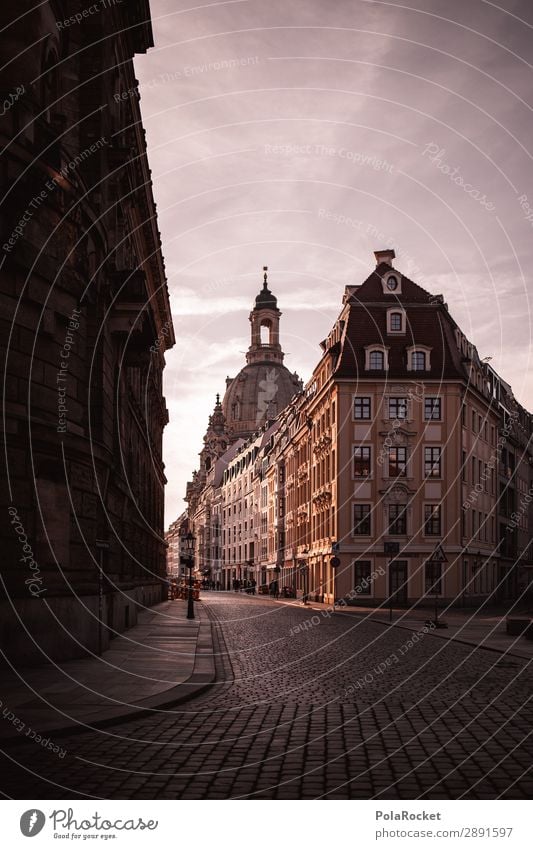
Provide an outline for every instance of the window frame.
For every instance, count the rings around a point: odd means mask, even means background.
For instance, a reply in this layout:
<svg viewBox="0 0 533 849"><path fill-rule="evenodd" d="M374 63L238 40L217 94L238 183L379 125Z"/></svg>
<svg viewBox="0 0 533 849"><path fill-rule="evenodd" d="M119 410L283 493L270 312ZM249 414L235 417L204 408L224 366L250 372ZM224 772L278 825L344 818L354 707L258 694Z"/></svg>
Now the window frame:
<svg viewBox="0 0 533 849"><path fill-rule="evenodd" d="M410 371L427 371L427 356L425 351L418 350L414 350L410 352ZM422 365L414 364L418 362L417 358L421 358Z"/></svg>
<svg viewBox="0 0 533 849"><path fill-rule="evenodd" d="M353 421L372 421L372 396L353 395L353 407L352 409ZM359 407L363 413L368 408L368 415L356 416L356 406L358 402L360 402ZM368 402L368 405L367 405L363 402Z"/></svg>
<svg viewBox="0 0 533 849"><path fill-rule="evenodd" d="M442 421L442 400L441 396L424 396L424 421ZM438 409L438 416L433 415L436 408ZM428 416L428 405L430 405L429 412L432 414Z"/></svg>
<svg viewBox="0 0 533 849"><path fill-rule="evenodd" d="M388 451L388 476L396 478L402 477L403 478L407 477L408 450L406 446L389 446ZM400 460L398 456L398 452L402 452L404 455L404 461ZM395 460L391 460L391 452L395 452L397 456ZM393 467L400 469L403 465L403 469L396 472L391 471Z"/></svg>
<svg viewBox="0 0 533 849"><path fill-rule="evenodd" d="M387 400L387 405L388 419L391 420L406 421L408 418L409 409L408 408L408 398L405 396L389 396ZM399 409L403 407L405 414L404 416L399 415ZM392 407L396 408L393 415ZM399 402L405 402L402 404Z"/></svg>
<svg viewBox="0 0 533 849"><path fill-rule="evenodd" d="M371 560L359 559L353 561L353 591L355 597L361 596L368 597L374 597L372 575L373 569ZM358 567L364 565L365 565L368 571L365 573L369 576L358 578ZM366 584L358 593L355 589L362 584Z"/></svg>
<svg viewBox="0 0 533 849"><path fill-rule="evenodd" d="M393 536L407 536L407 504L402 504L394 503L388 505L387 518L388 535ZM397 516L391 517L391 510L398 510ZM397 527L403 528L403 530L398 530ZM399 521L402 524L398 526Z"/></svg>
<svg viewBox="0 0 533 849"><path fill-rule="evenodd" d="M372 475L372 445L354 445L352 451L352 476L354 480L369 479ZM363 452L365 452L368 463L368 473L356 473L356 462L358 462L362 465L364 462ZM358 459L356 452L361 451L360 457Z"/></svg>
<svg viewBox="0 0 533 849"><path fill-rule="evenodd" d="M375 371L385 371L385 356L383 350L376 349L369 352L368 362L369 364L368 370ZM379 357L381 365L379 366L374 363L372 358L376 358Z"/></svg>
<svg viewBox="0 0 533 849"><path fill-rule="evenodd" d="M388 371L389 365L388 359L389 347L379 344L374 343L367 346L365 346L365 371ZM383 367L379 369L377 368L371 367L371 356L376 353L381 353L383 357Z"/></svg>
<svg viewBox="0 0 533 849"><path fill-rule="evenodd" d="M358 538L363 536L368 537L372 537L372 505L368 503L358 502L352 502L352 537ZM367 508L367 512L362 515L360 519L356 521L355 511L359 508L363 511L363 508ZM357 531L356 528L360 527L363 522L368 523L363 526L364 530Z"/></svg>
<svg viewBox="0 0 533 849"><path fill-rule="evenodd" d="M443 453L442 446L424 446L424 460L423 475L424 479L431 478L442 478L442 465ZM434 451L438 451L438 471L434 471L436 465L434 459L428 460L427 457L427 452L432 452L432 456ZM428 471L428 463L432 464L429 473Z"/></svg>
<svg viewBox="0 0 533 849"><path fill-rule="evenodd" d="M406 350L407 354L407 370L411 372L427 372L431 371L431 356L432 348L421 344L409 346ZM417 354L424 354L424 369L413 367L413 357Z"/></svg>
<svg viewBox="0 0 533 849"><path fill-rule="evenodd" d="M398 306L388 308L387 313L386 321L387 325L387 334L400 336L401 335L405 335L406 331L406 315L405 310ZM399 317L400 320L398 328L393 327L393 318Z"/></svg>
<svg viewBox="0 0 533 849"><path fill-rule="evenodd" d="M423 507L424 515L424 522L423 527L424 531L423 536L439 537L442 536L442 503L424 503ZM438 511L437 519L435 516L435 510ZM431 511L428 516L428 510Z"/></svg>

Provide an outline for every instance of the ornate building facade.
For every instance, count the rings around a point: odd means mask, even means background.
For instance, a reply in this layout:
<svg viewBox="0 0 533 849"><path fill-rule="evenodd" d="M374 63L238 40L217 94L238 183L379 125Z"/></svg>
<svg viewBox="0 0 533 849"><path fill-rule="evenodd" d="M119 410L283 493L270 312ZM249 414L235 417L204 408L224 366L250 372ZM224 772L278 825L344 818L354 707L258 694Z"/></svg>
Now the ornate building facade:
<svg viewBox="0 0 533 849"><path fill-rule="evenodd" d="M153 46L149 2L103 4L86 16L82 2L17 3L7 0L1 14L9 25L10 55L18 58L1 66L0 87L12 104L2 115L2 184L6 193L0 209L1 247L0 283L6 390L4 397L7 486L3 494L2 544L4 552L2 620L2 647L11 661L35 664L104 650L114 635L135 623L139 607L161 600L165 573L163 429L168 417L161 386L165 352L175 342L133 59Z"/></svg>
<svg viewBox="0 0 533 849"><path fill-rule="evenodd" d="M528 589L533 561L531 546L533 487L532 415L515 401L511 389L479 355L454 321L441 295L432 295L393 267L394 251L378 251L375 269L361 285L346 287L339 317L321 346L323 353L308 383L271 422L232 445L231 451L218 457L218 476L210 475L209 490L203 485L189 503L189 518L203 542L198 561L204 569L213 566L222 586L229 589L236 578L267 585L275 578L295 594L319 601L377 605L429 603L475 605L489 598L521 599ZM217 505L217 534L223 536L216 561L205 524L209 511L197 511L204 498Z"/></svg>

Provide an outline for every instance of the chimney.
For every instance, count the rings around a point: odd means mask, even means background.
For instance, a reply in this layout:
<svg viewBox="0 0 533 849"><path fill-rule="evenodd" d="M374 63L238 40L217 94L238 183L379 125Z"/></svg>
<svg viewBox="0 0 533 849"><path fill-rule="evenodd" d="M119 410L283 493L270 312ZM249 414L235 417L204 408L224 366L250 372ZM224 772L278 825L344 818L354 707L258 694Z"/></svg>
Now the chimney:
<svg viewBox="0 0 533 849"><path fill-rule="evenodd" d="M395 257L395 253L394 249L387 249L385 250L375 251L374 254L376 261L376 266L384 262L391 266L392 266L392 262Z"/></svg>

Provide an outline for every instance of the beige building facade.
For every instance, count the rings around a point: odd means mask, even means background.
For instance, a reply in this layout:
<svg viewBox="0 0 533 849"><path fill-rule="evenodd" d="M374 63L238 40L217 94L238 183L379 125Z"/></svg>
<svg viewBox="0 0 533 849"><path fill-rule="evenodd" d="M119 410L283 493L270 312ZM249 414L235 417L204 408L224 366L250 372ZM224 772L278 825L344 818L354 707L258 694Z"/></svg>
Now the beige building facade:
<svg viewBox="0 0 533 849"><path fill-rule="evenodd" d="M206 540L208 513L202 506L207 498L220 500L221 544L220 587L232 589L236 580L268 588L274 580L288 594L317 601L379 606L428 604L473 606L489 599L520 599L527 591L531 574L532 432L532 415L515 401L512 390L480 356L454 321L441 295L431 294L401 274L393 265L394 251L379 251L374 272L359 286L346 286L339 317L321 346L322 355L309 381L273 420L267 419L255 433L241 437L219 459L221 486L203 488L195 499L191 516L198 539Z"/></svg>

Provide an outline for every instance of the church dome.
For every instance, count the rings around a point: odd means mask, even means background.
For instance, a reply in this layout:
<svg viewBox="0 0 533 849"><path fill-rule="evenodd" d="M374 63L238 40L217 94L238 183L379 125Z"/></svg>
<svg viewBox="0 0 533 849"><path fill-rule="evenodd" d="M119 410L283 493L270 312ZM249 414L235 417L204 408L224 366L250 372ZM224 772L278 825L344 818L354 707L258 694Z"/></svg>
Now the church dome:
<svg viewBox="0 0 533 849"><path fill-rule="evenodd" d="M227 424L234 437L249 436L263 426L267 421L275 418L288 404L294 395L301 390L302 385L298 375L292 373L282 364L265 362L261 363L255 362L244 367L234 379L227 379L227 386L222 405Z"/></svg>

